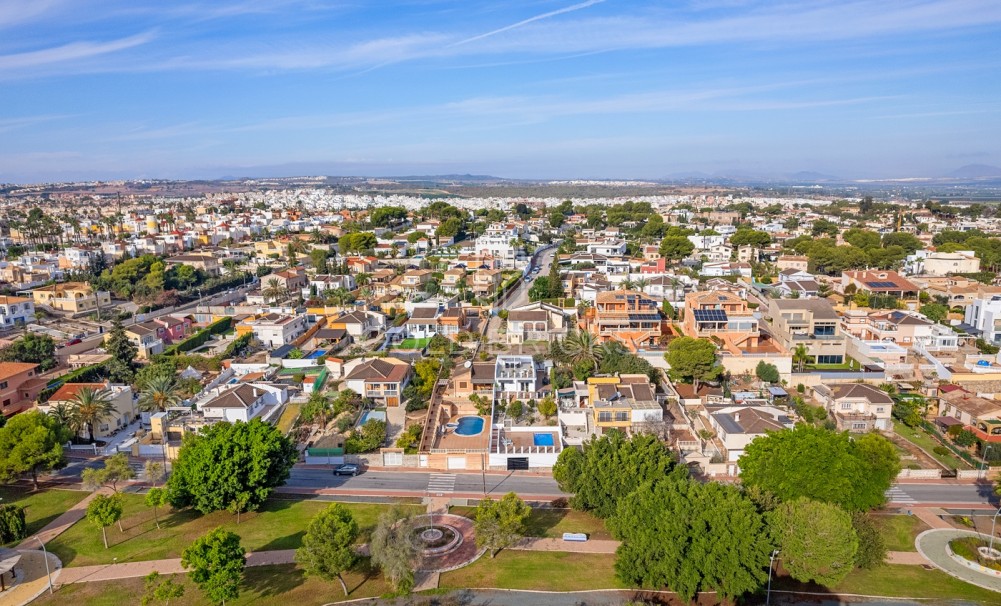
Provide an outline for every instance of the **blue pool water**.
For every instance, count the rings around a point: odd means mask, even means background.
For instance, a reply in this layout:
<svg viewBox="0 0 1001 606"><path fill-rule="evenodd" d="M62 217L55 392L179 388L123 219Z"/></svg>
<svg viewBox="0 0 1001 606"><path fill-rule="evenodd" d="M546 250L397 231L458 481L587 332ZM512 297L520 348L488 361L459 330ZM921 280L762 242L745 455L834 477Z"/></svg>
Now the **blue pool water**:
<svg viewBox="0 0 1001 606"><path fill-rule="evenodd" d="M554 446L554 439L553 434L549 433L534 433L533 436L533 441L535 446Z"/></svg>
<svg viewBox="0 0 1001 606"><path fill-rule="evenodd" d="M479 434L483 431L484 425L484 418L473 416L465 416L467 417L462 417L457 420L457 426L454 432L456 435L469 436L474 436Z"/></svg>
<svg viewBox="0 0 1001 606"><path fill-rule="evenodd" d="M316 359L326 354L326 350L315 350L307 355L304 359Z"/></svg>
<svg viewBox="0 0 1001 606"><path fill-rule="evenodd" d="M363 426L367 422L371 420L386 421L386 412L379 410L371 410L365 412L362 416L359 422L359 426Z"/></svg>

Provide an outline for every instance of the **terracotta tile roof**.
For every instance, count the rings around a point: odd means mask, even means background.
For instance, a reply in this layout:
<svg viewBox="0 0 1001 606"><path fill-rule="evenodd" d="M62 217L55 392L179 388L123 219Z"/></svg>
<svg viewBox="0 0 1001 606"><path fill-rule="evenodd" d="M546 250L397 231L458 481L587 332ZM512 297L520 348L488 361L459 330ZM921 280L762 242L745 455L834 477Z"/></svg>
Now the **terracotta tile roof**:
<svg viewBox="0 0 1001 606"><path fill-rule="evenodd" d="M377 358L363 363L354 368L345 379L348 380L382 381L399 383L405 379L409 371L409 364L402 362L394 363L384 359Z"/></svg>
<svg viewBox="0 0 1001 606"><path fill-rule="evenodd" d="M8 362L0 362L0 379L6 379L14 376L29 370L35 369L39 365L32 363Z"/></svg>
<svg viewBox="0 0 1001 606"><path fill-rule="evenodd" d="M73 400L77 394L85 388L89 388L95 390L99 390L107 388L107 383L66 383L57 390L49 399L50 402L63 402Z"/></svg>

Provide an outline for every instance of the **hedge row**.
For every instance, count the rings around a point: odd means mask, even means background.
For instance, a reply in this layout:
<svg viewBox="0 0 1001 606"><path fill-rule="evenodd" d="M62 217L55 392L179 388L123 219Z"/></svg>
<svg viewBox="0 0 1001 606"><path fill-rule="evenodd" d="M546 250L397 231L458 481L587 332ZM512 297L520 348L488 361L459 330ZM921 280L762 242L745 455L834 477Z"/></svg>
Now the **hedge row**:
<svg viewBox="0 0 1001 606"><path fill-rule="evenodd" d="M66 374L52 381L40 392L38 397L39 401L44 402L62 386L67 383L89 383L98 382L105 378L107 369L107 362L103 362L96 364L82 367Z"/></svg>
<svg viewBox="0 0 1001 606"><path fill-rule="evenodd" d="M224 317L200 330L188 338L166 349L162 355L172 356L195 349L205 344L212 335L225 333L232 327L232 317Z"/></svg>

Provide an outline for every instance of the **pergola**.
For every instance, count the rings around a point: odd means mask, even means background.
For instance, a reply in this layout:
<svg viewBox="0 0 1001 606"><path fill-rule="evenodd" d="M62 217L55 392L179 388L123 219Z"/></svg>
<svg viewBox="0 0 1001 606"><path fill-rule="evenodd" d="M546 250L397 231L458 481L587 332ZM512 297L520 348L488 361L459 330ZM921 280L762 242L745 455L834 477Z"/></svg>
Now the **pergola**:
<svg viewBox="0 0 1001 606"><path fill-rule="evenodd" d="M4 577L7 573L11 573L11 581L15 580L14 568L17 566L21 558L21 553L15 550L6 548L0 548L0 591L6 591L6 586Z"/></svg>

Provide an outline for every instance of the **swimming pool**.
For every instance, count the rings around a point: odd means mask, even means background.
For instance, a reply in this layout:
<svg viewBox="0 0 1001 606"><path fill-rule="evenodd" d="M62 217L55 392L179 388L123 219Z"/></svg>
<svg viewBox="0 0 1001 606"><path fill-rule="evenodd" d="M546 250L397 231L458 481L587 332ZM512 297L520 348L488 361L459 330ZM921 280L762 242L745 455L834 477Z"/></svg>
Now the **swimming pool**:
<svg viewBox="0 0 1001 606"><path fill-rule="evenodd" d="M554 438L553 434L549 433L533 433L533 441L535 446L555 446Z"/></svg>
<svg viewBox="0 0 1001 606"><path fill-rule="evenodd" d="M362 416L359 422L359 426L362 426L370 420L385 421L387 420L386 411L378 410L371 410L365 412Z"/></svg>
<svg viewBox="0 0 1001 606"><path fill-rule="evenodd" d="M305 359L316 359L321 357L326 354L326 350L316 350L305 356Z"/></svg>
<svg viewBox="0 0 1001 606"><path fill-rule="evenodd" d="M454 431L455 435L468 436L474 436L480 434L483 430L485 422L483 418L475 416L466 416L464 417L460 417L457 421L457 426Z"/></svg>

